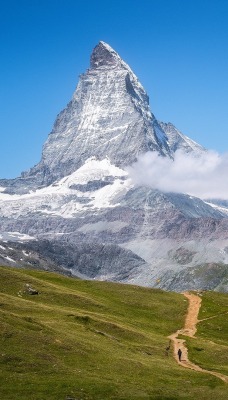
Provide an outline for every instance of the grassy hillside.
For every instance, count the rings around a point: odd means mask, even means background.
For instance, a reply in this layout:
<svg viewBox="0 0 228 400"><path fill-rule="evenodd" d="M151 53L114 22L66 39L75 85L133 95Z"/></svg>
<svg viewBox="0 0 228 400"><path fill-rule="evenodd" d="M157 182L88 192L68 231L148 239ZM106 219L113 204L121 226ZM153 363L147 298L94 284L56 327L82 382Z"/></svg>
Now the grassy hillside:
<svg viewBox="0 0 228 400"><path fill-rule="evenodd" d="M188 340L189 353L192 361L193 361L202 367L207 369L220 372L228 376L228 295L226 294L214 292L204 292L202 297L203 301L199 316L200 321L197 326L197 339Z"/></svg>
<svg viewBox="0 0 228 400"><path fill-rule="evenodd" d="M51 273L5 268L1 267L0 272L0 341L1 345L0 358L0 398L6 400L47 400L84 399L93 400L117 399L121 400L142 399L172 400L176 399L203 400L216 398L222 400L228 398L228 386L215 377L185 369L177 365L170 353L167 357L165 349L168 344L167 336L183 326L188 303L182 295L133 286L102 282L76 280ZM219 346L224 346L227 355L228 338L223 333L219 336L214 329L205 327L201 333L207 344L212 340ZM216 306L210 298L210 294L205 294L205 315L210 316ZM201 363L209 362L207 355L211 351L197 351L193 349L192 345L192 354L202 357ZM226 309L227 296L216 294L216 301ZM38 295L29 295L29 287L38 290ZM224 362L221 368L224 373L227 366Z"/></svg>

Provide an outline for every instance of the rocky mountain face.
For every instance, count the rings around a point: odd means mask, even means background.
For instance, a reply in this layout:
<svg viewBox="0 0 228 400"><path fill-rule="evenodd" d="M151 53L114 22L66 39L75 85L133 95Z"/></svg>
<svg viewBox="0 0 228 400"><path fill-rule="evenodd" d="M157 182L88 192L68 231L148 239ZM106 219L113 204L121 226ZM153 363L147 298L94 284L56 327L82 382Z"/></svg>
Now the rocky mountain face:
<svg viewBox="0 0 228 400"><path fill-rule="evenodd" d="M176 290L195 288L209 288L228 291L227 276L228 250L228 223L226 202L213 204L185 194L165 193L146 187L136 187L130 178L125 167L131 165L139 155L155 150L162 157L173 158L176 151L181 150L186 153L192 152L197 156L206 150L180 132L171 124L158 121L150 111L148 96L132 70L109 45L101 41L92 52L89 69L81 76L75 93L67 106L57 117L53 129L44 145L41 160L38 164L14 180L0 180L1 263L9 265L29 265L93 279L106 279ZM208 270L210 277L209 282L207 276Z"/></svg>
<svg viewBox="0 0 228 400"><path fill-rule="evenodd" d="M144 89L130 68L111 47L104 42L100 42L92 52L89 68L86 73L81 75L78 85L69 104L57 117L53 129L44 145L41 160L37 165L21 175L21 177L13 180L0 181L0 185L9 187L6 191L10 193L22 193L29 192L29 190L47 186L57 180L72 173L85 163L88 158L95 156L99 161L108 156L111 163L120 167L128 166L134 162L140 154L150 151L155 151L164 156L172 157L176 150L182 148L186 151L203 151L203 148L183 135L171 124L159 123L151 112L149 106L149 99Z"/></svg>

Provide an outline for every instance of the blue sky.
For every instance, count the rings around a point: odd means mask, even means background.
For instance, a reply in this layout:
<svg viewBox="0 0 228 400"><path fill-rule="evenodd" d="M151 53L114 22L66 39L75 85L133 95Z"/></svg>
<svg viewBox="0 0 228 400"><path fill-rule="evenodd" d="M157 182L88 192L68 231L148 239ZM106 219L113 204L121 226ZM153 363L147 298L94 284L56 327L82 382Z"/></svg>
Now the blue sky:
<svg viewBox="0 0 228 400"><path fill-rule="evenodd" d="M110 44L131 67L139 78L150 98L151 109L157 118L165 122L171 122L184 133L204 146L222 153L228 151L227 131L228 123L228 0L116 0L0 0L0 82L1 88L0 97L1 146L0 169L0 178L15 177L38 162L41 156L42 146L50 131L56 116L68 103L77 84L79 74L84 72L89 65L89 57L92 50L101 39Z"/></svg>

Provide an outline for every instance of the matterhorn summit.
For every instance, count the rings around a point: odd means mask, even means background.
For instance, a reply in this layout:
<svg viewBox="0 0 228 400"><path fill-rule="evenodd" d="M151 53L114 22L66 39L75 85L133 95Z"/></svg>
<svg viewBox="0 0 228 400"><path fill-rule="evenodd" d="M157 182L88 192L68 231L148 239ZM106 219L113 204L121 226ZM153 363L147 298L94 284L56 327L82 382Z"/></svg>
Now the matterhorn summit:
<svg viewBox="0 0 228 400"><path fill-rule="evenodd" d="M128 165L135 161L140 153L150 150L155 150L164 155L169 155L169 149L166 142L165 133L158 126L149 108L149 103L147 94L130 68L111 47L104 42L100 42L91 53L90 67L87 72L81 75L77 87L69 104L57 117L53 129L44 145L41 162L25 176L37 175L38 179L42 176L42 185L51 183L56 180L71 173L81 166L91 155L101 159L107 156L116 165L121 166ZM156 134L156 128L159 132L160 140Z"/></svg>
<svg viewBox="0 0 228 400"><path fill-rule="evenodd" d="M159 123L151 112L149 106L149 99L144 89L131 69L109 45L101 41L93 50L90 60L90 68L80 76L79 82L71 100L65 109L58 115L53 128L43 148L41 161L27 172L23 174L19 181L17 179L8 183L12 191L27 190L48 185L61 178L72 173L84 163L89 158L94 156L101 160L105 157L109 158L111 162L118 166L126 166L132 164L140 154L150 151L155 151L164 156L172 157L174 145L169 146L169 135L172 143L173 133L163 125ZM180 147L182 143L186 146L183 136L177 130L175 139ZM195 149L195 143L192 149L190 138L187 147L191 151Z"/></svg>
<svg viewBox="0 0 228 400"><path fill-rule="evenodd" d="M117 281L176 290L203 287L227 291L224 279L228 257L228 227L227 210L186 194L166 193L144 186L135 186L128 174L128 167L147 152L156 152L160 157L173 159L177 150L197 156L207 150L184 135L172 124L158 121L150 109L148 95L132 70L109 45L101 40L94 49L90 58L90 67L80 78L76 89L66 108L60 112L43 147L41 161L16 179L0 181L1 263L7 265L21 266L25 265L54 270L81 277ZM209 270L211 279L205 279Z"/></svg>

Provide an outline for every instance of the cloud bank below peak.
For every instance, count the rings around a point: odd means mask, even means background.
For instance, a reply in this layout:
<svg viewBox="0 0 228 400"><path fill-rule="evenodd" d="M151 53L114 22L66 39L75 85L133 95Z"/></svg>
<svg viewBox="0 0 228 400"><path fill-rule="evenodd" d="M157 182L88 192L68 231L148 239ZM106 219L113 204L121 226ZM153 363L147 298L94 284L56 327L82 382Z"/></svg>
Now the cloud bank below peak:
<svg viewBox="0 0 228 400"><path fill-rule="evenodd" d="M204 199L228 199L228 154L221 155L216 152L211 150L203 153L199 156L192 153L185 153L179 149L175 154L174 160L167 157L162 157L156 152L148 152L140 156L136 162L127 168L127 170L134 184L139 186L144 185L166 192L186 193Z"/></svg>

